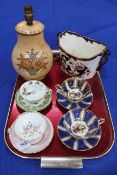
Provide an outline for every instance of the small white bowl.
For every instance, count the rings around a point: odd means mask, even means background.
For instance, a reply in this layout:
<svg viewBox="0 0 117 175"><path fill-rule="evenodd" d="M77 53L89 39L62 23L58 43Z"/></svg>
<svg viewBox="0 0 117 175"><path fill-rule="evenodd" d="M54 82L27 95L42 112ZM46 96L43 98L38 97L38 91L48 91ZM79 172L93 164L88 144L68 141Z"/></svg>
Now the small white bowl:
<svg viewBox="0 0 117 175"><path fill-rule="evenodd" d="M32 103L37 102L42 100L46 93L46 89L47 89L45 84L40 81L34 80L30 80L32 81L28 81L22 84L20 88L20 93L21 97L25 99L27 101Z"/></svg>

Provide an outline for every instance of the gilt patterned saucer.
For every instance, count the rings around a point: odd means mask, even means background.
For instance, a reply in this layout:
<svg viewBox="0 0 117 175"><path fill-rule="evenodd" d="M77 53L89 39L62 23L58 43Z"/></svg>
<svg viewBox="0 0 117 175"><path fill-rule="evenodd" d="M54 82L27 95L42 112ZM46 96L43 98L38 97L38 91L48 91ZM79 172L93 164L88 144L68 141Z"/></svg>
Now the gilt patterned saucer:
<svg viewBox="0 0 117 175"><path fill-rule="evenodd" d="M63 117L62 117L59 122L58 125L58 135L62 143L67 147L73 150L78 151L86 151L91 149L95 147L99 142L101 138L102 130L101 132L101 128L100 126L96 134L93 136L87 139L77 139L68 133L68 132L63 123L64 119Z"/></svg>
<svg viewBox="0 0 117 175"><path fill-rule="evenodd" d="M27 111L33 112L40 111L44 109L48 106L49 106L52 100L52 90L48 88L47 89L46 93L44 97L41 101L36 102L32 102L34 103L28 101L21 97L23 96L20 95L20 91L19 89L16 93L16 96L15 97L17 106L21 108L22 110Z"/></svg>
<svg viewBox="0 0 117 175"><path fill-rule="evenodd" d="M76 109L78 108L68 111L64 116L63 115L64 120L63 122L65 127L69 133L70 134L77 138L88 138L96 134L97 131L101 123L100 124L100 119L98 119L94 113L86 109Z"/></svg>
<svg viewBox="0 0 117 175"><path fill-rule="evenodd" d="M70 110L70 109L79 108L87 108L92 104L93 100L93 94L92 94L90 86L87 81L81 79L76 77L72 77L74 78L69 78L64 81L61 85L56 85L56 97L59 104L63 107Z"/></svg>

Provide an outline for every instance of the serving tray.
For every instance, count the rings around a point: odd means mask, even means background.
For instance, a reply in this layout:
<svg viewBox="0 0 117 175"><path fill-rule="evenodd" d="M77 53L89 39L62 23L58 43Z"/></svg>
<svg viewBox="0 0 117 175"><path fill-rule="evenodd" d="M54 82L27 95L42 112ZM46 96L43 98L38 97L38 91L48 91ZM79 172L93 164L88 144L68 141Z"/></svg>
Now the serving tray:
<svg viewBox="0 0 117 175"><path fill-rule="evenodd" d="M55 85L59 83L60 85L66 78L70 77L63 72L62 72L60 68L59 51L53 50L54 56L54 61L52 69L43 81L46 85L52 89L53 93L53 97L52 104L42 111L41 112L48 117L51 121L53 125L54 129L54 137L50 145L43 151L39 153L29 154L25 154L18 151L11 145L9 138L8 130L17 116L23 112L22 110L18 108L15 101L15 97L16 91L20 88L21 84L25 82L22 77L18 76L15 85L8 114L6 121L4 132L4 136L5 142L10 151L16 155L23 158L32 159L41 159L41 166L44 167L52 167L67 168L65 167L72 168L82 168L83 164L82 160L85 159L89 159L98 158L108 153L111 149L115 139L115 136L113 124L106 97L100 76L99 72L97 72L93 78L88 80L88 81L91 86L91 87L94 97L93 103L88 109L95 113L99 118L104 118L105 120L104 124L102 126L102 136L100 141L97 146L90 150L82 152L78 151L74 151L70 149L63 145L61 141L59 139L57 133L57 124L59 120L62 116L64 114L68 111L67 110L61 107L56 100L56 92Z"/></svg>

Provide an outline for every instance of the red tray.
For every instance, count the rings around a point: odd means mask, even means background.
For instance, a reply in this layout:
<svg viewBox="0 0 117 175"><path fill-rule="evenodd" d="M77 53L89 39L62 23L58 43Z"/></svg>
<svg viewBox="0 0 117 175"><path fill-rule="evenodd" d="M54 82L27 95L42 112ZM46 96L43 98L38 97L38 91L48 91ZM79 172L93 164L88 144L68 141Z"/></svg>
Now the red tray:
<svg viewBox="0 0 117 175"><path fill-rule="evenodd" d="M73 151L64 146L57 136L57 124L61 116L67 112L67 110L62 108L57 102L56 99L56 92L55 85L59 83L61 83L68 77L65 73L61 72L59 59L55 59L57 58L57 53L56 51L56 55L54 51L54 61L52 69L43 81L43 82L53 90L53 99L52 103L49 107L42 111L42 113L48 117L51 121L53 125L54 129L54 137L50 145L43 151L39 153L31 154L25 154L18 151L12 146L9 139L9 135L7 131L8 129L19 114L23 112L23 111L18 108L17 108L15 100L15 94L21 85L21 84L25 82L19 75L18 78L17 78L9 110L8 116L6 122L4 136L7 147L16 155L23 158L41 158L42 156L53 157L53 156L60 157L79 157L83 159L88 159L101 157L111 150L112 146L114 142L115 135L111 117L107 101L102 83L100 76L98 71L96 74L92 79L88 80L88 81L91 86L92 91L94 95L94 99L93 104L88 108L92 111L99 117L103 117L105 120L104 124L102 126L102 136L100 141L98 145L92 149L84 152L77 151Z"/></svg>

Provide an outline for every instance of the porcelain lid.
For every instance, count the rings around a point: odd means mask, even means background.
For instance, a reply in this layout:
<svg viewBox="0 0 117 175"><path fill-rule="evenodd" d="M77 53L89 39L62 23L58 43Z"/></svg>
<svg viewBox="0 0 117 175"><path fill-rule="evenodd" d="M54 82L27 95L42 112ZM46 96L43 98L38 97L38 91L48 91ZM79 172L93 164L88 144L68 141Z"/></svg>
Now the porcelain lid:
<svg viewBox="0 0 117 175"><path fill-rule="evenodd" d="M37 34L43 31L44 29L44 25L38 21L34 20L33 21L33 25L27 25L27 22L25 21L23 21L17 24L15 29L16 29L17 32L24 35L32 35Z"/></svg>

